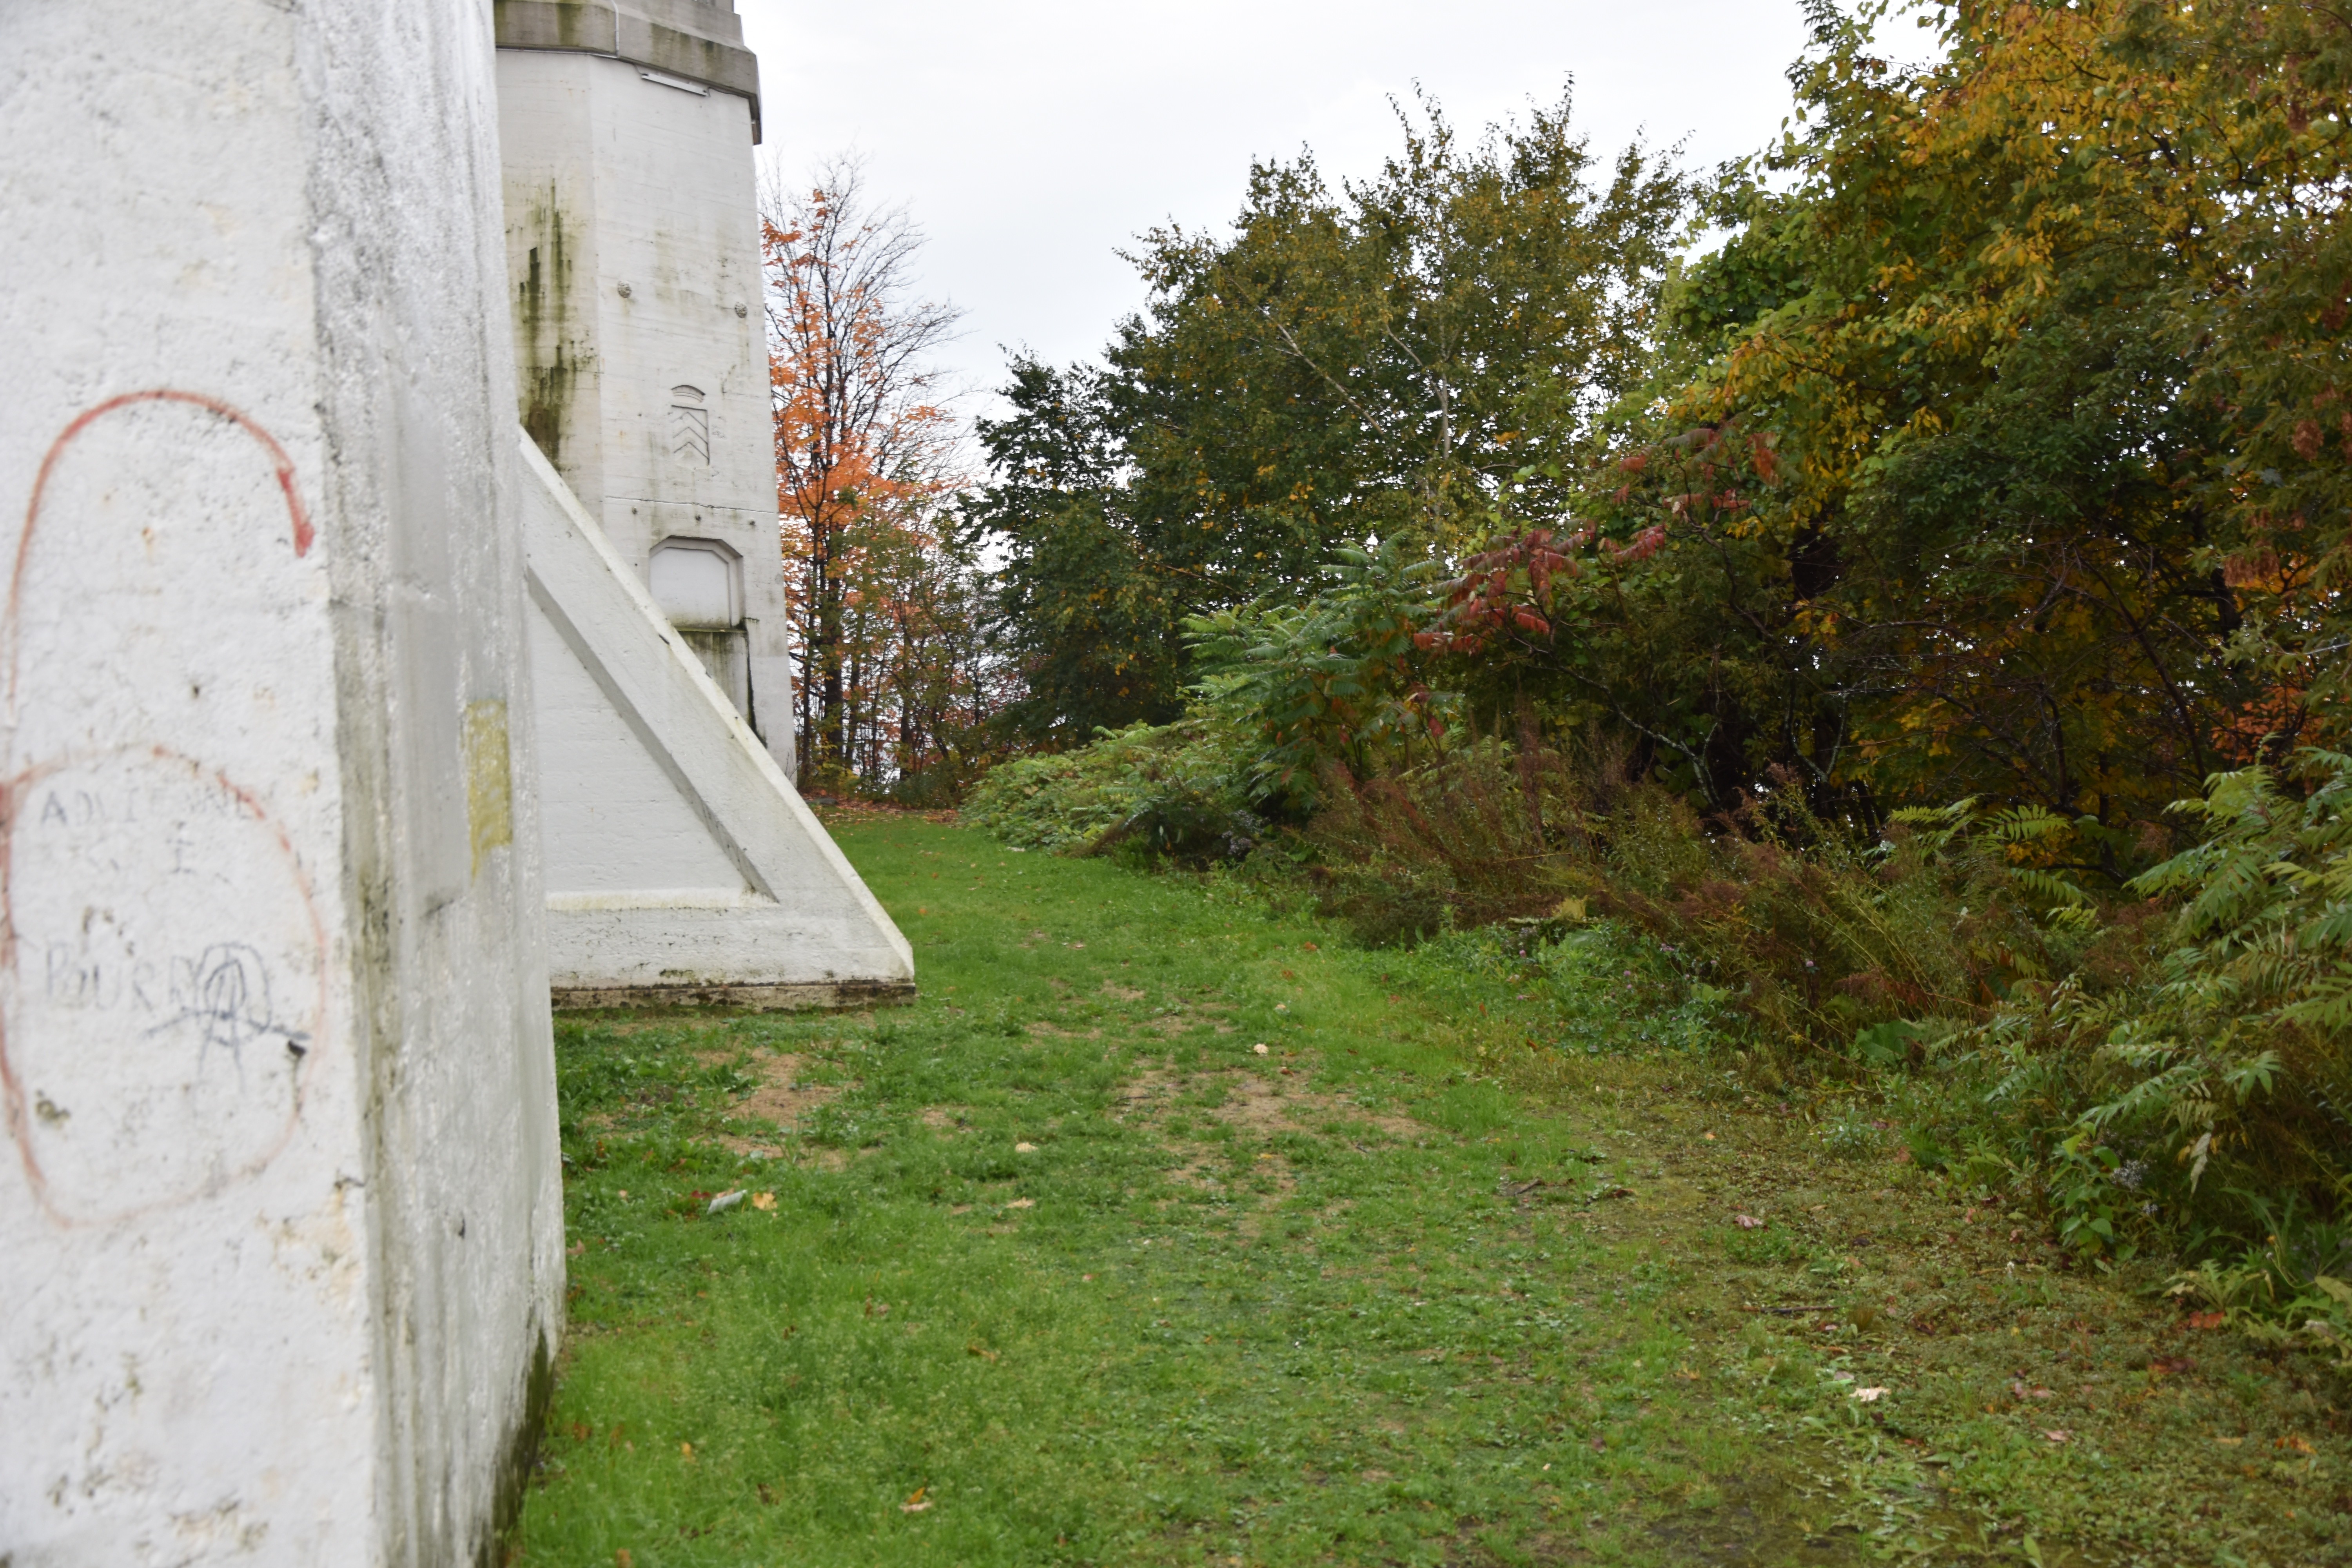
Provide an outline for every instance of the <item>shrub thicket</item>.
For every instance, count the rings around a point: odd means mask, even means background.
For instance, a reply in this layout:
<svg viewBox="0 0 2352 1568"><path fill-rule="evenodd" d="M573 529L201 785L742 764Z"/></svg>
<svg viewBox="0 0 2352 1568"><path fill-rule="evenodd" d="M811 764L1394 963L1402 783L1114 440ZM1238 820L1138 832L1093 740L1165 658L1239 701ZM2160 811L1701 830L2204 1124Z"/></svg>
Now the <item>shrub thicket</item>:
<svg viewBox="0 0 2352 1568"><path fill-rule="evenodd" d="M1266 824L1249 809L1240 765L1247 749L1232 724L1201 713L1168 725L1138 724L1100 733L1094 744L1071 752L1034 755L1005 763L986 774L962 806L962 820L994 833L1010 845L1086 856L1114 851L1188 861L1238 858L1249 853Z"/></svg>

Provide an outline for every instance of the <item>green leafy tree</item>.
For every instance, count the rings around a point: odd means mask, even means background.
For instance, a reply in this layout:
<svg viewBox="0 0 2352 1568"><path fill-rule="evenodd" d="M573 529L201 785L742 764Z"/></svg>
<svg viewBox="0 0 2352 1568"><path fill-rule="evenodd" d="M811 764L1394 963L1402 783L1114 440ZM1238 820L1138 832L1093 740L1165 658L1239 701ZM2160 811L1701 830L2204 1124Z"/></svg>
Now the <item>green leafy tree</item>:
<svg viewBox="0 0 2352 1568"><path fill-rule="evenodd" d="M1542 508L1523 470L1575 462L1592 449L1596 415L1641 377L1658 289L1688 208L1688 186L1669 163L1635 145L1603 165L1573 131L1568 98L1466 143L1428 100L1419 120L1399 109L1403 146L1372 179L1330 186L1311 159L1256 165L1229 237L1165 228L1150 234L1136 259L1153 292L1147 317L1130 322L1112 351L1139 514L1154 519L1171 553L1239 601L1276 584L1308 584L1332 543L1404 536L1427 551L1454 548L1482 530L1494 507Z"/></svg>
<svg viewBox="0 0 2352 1568"><path fill-rule="evenodd" d="M1024 358L1013 363L1010 417L981 426L994 475L974 514L1005 543L1006 627L1033 682L1020 721L1032 736L1085 735L1095 725L1171 714L1192 669L1178 631L1185 617L1312 596L1336 548L1399 541L1413 554L1444 554L1483 537L1496 513L1541 512L1567 493L1556 477L1596 447L1598 414L1638 379L1671 247L1688 209L1688 185L1666 161L1635 147L1604 166L1571 130L1567 100L1468 143L1428 104L1419 120L1401 111L1404 147L1370 180L1331 187L1309 157L1254 167L1242 211L1226 236L1155 230L1134 258L1152 292L1146 313L1123 324L1100 369L1053 370Z"/></svg>
<svg viewBox="0 0 2352 1568"><path fill-rule="evenodd" d="M2305 722L2298 696L2233 654L2259 614L2309 630L2314 540L2260 544L2242 448L2254 439L2225 328L2252 258L2273 249L2297 170L2229 105L2260 106L2244 74L2176 70L2132 27L2147 8L2113 4L1959 5L1948 15L1944 58L1915 71L1889 67L1872 40L1882 5L1852 18L1817 5L1815 47L1800 68L1797 124L1758 168L1734 171L1712 198L1730 239L1669 284L1654 381L1622 407L1619 443L1575 501L1589 565L1528 592L1541 634L1498 627L1465 682L1528 687L1631 732L1695 795L1721 806L1782 769L1802 778L1824 812L1974 795L2034 803L2103 825L2103 868L2128 875L2116 834L2161 834L2162 805ZM2287 425L2284 438L2334 461L2309 425ZM1455 616L1486 616L1491 596L1465 585Z"/></svg>

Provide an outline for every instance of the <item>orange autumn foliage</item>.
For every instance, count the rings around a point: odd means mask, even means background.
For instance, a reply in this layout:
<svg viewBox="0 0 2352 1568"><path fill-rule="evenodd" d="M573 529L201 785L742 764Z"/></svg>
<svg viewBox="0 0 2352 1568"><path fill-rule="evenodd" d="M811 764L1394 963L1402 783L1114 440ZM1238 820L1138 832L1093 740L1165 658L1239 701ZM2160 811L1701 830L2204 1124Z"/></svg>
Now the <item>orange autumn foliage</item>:
<svg viewBox="0 0 2352 1568"><path fill-rule="evenodd" d="M788 563L787 595L803 672L796 709L803 785L840 794L899 782L937 760L944 732L984 712L973 586L949 545L940 506L962 481L955 463L960 431L928 356L953 330L953 308L909 300L913 258L922 238L900 211L868 206L856 163L835 162L801 195L772 189L762 209L761 232L782 547Z"/></svg>

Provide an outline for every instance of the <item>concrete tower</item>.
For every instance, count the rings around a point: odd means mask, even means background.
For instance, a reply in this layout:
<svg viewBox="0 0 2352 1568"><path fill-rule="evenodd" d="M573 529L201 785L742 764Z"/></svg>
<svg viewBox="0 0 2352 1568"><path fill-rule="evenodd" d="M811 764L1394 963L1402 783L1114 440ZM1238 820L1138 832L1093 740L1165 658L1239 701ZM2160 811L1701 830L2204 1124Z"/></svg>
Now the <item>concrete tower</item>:
<svg viewBox="0 0 2352 1568"><path fill-rule="evenodd" d="M526 465L542 485L526 517L554 993L565 1005L711 1001L761 1005L829 1005L911 991L911 951L788 783L793 765L792 691L761 287L754 151L760 132L759 76L729 0L497 0L498 76L510 283Z"/></svg>
<svg viewBox="0 0 2352 1568"><path fill-rule="evenodd" d="M523 426L789 774L793 772L792 692L761 297L753 147L760 136L758 71L729 0L498 0L497 10L501 142Z"/></svg>

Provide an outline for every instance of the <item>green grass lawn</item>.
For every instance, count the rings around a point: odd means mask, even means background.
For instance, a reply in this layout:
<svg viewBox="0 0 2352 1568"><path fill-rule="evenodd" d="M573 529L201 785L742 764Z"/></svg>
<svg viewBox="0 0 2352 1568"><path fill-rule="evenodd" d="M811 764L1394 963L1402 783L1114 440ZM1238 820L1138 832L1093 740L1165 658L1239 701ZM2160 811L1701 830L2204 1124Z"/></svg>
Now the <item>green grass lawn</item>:
<svg viewBox="0 0 2352 1568"><path fill-rule="evenodd" d="M524 1564L808 1565L2008 1562L2284 1564L2352 1560L2352 1500L2337 1373L2194 1331L2147 1283L2067 1269L2032 1226L1913 1170L1860 1107L1824 1121L1743 1093L1637 946L1604 931L1521 957L1495 938L1369 953L1212 882L1009 851L978 833L909 818L838 823L836 837L916 946L923 998L908 1007L856 1016L611 1016L558 1026L572 1286L554 1415L511 1557Z"/></svg>

